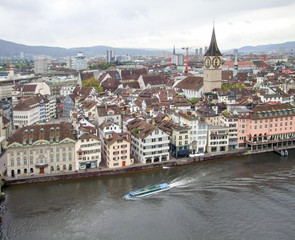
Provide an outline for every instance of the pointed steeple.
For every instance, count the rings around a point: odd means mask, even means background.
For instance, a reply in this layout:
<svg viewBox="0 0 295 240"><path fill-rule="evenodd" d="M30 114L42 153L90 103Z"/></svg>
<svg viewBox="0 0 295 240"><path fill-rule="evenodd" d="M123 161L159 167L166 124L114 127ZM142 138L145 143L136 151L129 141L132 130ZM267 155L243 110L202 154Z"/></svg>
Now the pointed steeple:
<svg viewBox="0 0 295 240"><path fill-rule="evenodd" d="M213 29L210 45L207 51L204 56L222 56L222 55L217 45L217 43L215 33L215 29L213 26Z"/></svg>

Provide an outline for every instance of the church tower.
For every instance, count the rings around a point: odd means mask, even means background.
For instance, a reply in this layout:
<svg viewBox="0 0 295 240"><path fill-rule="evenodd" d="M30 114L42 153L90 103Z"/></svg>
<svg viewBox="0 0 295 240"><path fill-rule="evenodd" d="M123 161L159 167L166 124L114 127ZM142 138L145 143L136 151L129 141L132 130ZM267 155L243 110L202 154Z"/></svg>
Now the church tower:
<svg viewBox="0 0 295 240"><path fill-rule="evenodd" d="M222 72L222 55L219 49L218 48L216 39L215 34L215 30L213 26L213 30L210 45L204 56L204 75L203 79L204 87L204 93L206 93L212 91L212 89L217 88L221 88Z"/></svg>

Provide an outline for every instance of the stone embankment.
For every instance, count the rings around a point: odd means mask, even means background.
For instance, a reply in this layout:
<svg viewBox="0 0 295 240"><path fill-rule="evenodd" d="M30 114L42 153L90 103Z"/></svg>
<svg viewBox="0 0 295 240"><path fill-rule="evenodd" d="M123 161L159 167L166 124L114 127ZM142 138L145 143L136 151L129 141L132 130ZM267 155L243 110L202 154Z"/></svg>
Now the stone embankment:
<svg viewBox="0 0 295 240"><path fill-rule="evenodd" d="M130 166L117 168L113 169L105 168L93 169L89 169L81 171L69 173L41 175L25 176L12 178L8 178L2 177L4 181L5 185L23 184L30 183L34 183L55 181L64 180L94 177L113 175L120 175L144 171L154 170L161 169L164 167L168 167L181 166L204 161L233 157L241 155L248 154L247 150L233 150L223 153L216 153L206 154L202 156L192 158L174 159L168 161L156 163L144 164L137 164Z"/></svg>

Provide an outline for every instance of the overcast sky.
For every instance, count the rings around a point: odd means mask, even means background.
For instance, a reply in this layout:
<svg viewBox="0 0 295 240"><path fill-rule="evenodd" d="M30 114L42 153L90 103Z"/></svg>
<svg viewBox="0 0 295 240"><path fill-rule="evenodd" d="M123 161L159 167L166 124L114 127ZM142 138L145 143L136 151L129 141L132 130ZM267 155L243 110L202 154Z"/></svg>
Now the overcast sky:
<svg viewBox="0 0 295 240"><path fill-rule="evenodd" d="M295 0L246 0L242 1L234 0L142 0L0 0L0 39L28 45L56 46L61 47L84 47L100 45L115 47L142 48L159 48L172 49L174 44L179 48L188 46L193 48L208 46L210 42L213 24L215 18L215 28L218 45L221 50L236 48L248 45L254 46L263 44L280 43L291 41L295 41Z"/></svg>

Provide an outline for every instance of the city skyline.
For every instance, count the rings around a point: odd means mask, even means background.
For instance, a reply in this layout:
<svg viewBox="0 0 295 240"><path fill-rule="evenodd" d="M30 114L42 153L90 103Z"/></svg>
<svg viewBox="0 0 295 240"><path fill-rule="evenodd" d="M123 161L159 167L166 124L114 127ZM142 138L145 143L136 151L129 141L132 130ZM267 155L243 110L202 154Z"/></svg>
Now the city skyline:
<svg viewBox="0 0 295 240"><path fill-rule="evenodd" d="M100 45L123 48L143 48L168 49L174 46L178 48L189 46L195 48L208 46L211 36L214 18L216 35L219 47L223 50L242 47L249 45L253 46L266 44L281 43L295 40L294 26L295 22L293 15L295 4L292 0L276 1L250 1L239 3L231 0L213 1L186 1L182 5L178 2L162 0L156 3L129 0L124 2L113 0L107 2L87 1L69 1L65 0L55 1L37 1L2 0L0 7L1 14L0 21L0 39L33 46L76 47L88 47Z"/></svg>

